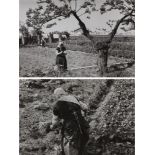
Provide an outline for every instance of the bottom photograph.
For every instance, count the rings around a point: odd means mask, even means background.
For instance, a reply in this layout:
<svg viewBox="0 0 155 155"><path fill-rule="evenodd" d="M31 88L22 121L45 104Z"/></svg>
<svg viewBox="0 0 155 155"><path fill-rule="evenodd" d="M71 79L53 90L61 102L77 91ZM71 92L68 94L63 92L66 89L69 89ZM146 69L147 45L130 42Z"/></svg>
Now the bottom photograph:
<svg viewBox="0 0 155 155"><path fill-rule="evenodd" d="M19 81L19 155L135 155L135 80L127 79L120 79L116 80L112 79L68 79L46 79L26 80L24 79Z"/></svg>

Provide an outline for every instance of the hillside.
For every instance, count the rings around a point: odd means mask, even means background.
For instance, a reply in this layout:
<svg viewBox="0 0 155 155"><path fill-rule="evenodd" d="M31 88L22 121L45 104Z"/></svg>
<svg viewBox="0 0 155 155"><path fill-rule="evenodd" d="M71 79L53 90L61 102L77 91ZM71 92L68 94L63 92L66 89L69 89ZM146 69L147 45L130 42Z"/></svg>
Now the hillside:
<svg viewBox="0 0 155 155"><path fill-rule="evenodd" d="M53 93L54 89L61 86L67 91L72 94L76 96L82 101L88 104L90 108L87 115L87 119L90 125L90 140L88 144L87 150L89 155L134 155L134 139L135 141L134 132L134 107L134 80L20 80L20 93L19 100L20 98L19 110L20 118L19 122L20 128L20 155L53 155L55 146L60 143L60 135L58 130L52 131L49 130L49 126L51 122L52 116L52 107L54 100Z"/></svg>

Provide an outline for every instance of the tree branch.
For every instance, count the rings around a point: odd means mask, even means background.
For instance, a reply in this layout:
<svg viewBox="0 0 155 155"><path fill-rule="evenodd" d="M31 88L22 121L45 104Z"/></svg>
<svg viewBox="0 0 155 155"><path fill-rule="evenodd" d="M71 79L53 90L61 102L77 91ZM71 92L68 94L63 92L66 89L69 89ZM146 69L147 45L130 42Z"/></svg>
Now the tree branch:
<svg viewBox="0 0 155 155"><path fill-rule="evenodd" d="M83 8L81 7L75 12L77 13Z"/></svg>
<svg viewBox="0 0 155 155"><path fill-rule="evenodd" d="M94 39L93 36L90 35L89 30L88 30L83 22L76 13L75 11L71 11L71 14L78 20L80 28L82 29L83 33L84 37L85 36L94 43Z"/></svg>
<svg viewBox="0 0 155 155"><path fill-rule="evenodd" d="M133 9L130 13L124 16L119 20L117 21L115 26L111 33L109 35L109 40L108 38L107 43L111 43L114 37L117 32L118 29L120 25L124 20L126 18L132 15L133 11Z"/></svg>
<svg viewBox="0 0 155 155"><path fill-rule="evenodd" d="M86 14L85 12L80 15L77 16L80 17Z"/></svg>
<svg viewBox="0 0 155 155"><path fill-rule="evenodd" d="M63 15L58 15L53 17L52 17L48 19L47 18L42 20L41 23L42 23L41 26L42 26L46 23L57 18L62 16Z"/></svg>
<svg viewBox="0 0 155 155"><path fill-rule="evenodd" d="M72 10L72 8L70 2L68 0L64 0L65 4L69 6L70 10Z"/></svg>

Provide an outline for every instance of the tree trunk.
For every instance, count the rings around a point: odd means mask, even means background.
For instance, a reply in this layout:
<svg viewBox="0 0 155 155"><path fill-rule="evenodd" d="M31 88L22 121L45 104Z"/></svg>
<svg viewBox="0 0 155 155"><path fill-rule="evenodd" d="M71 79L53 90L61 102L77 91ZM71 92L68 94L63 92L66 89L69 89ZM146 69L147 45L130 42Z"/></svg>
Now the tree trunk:
<svg viewBox="0 0 155 155"><path fill-rule="evenodd" d="M107 69L108 54L108 50L102 49L103 50L99 50L98 53L98 60L99 72L100 76L102 76L106 73Z"/></svg>
<svg viewBox="0 0 155 155"><path fill-rule="evenodd" d="M22 37L22 45L25 45L25 38L23 34Z"/></svg>
<svg viewBox="0 0 155 155"><path fill-rule="evenodd" d="M40 45L39 39L39 35L37 35L37 44Z"/></svg>
<svg viewBox="0 0 155 155"><path fill-rule="evenodd" d="M41 43L41 38L42 38L40 34L38 34L37 37L37 42L39 46Z"/></svg>
<svg viewBox="0 0 155 155"><path fill-rule="evenodd" d="M48 35L49 44L53 44L52 43L51 35Z"/></svg>
<svg viewBox="0 0 155 155"><path fill-rule="evenodd" d="M103 45L101 45L101 48L95 47L95 48L98 52L98 62L99 72L99 76L103 76L107 69L108 53L109 45L107 42L106 45L108 46L104 47L103 47L104 43L102 43ZM87 37L92 43L92 44L96 46L95 44L96 44L95 38L91 35L90 35L89 31L86 27L86 26L76 13L77 12L72 11L71 14L78 20L80 28L82 29L83 33L83 35ZM111 38L114 36L111 36L109 40L113 40ZM117 24L117 28L114 29L117 29L118 27L118 26ZM116 33L115 31L113 34Z"/></svg>
<svg viewBox="0 0 155 155"><path fill-rule="evenodd" d="M49 33L48 37L49 39L49 44L52 44L54 42L53 33Z"/></svg>
<svg viewBox="0 0 155 155"><path fill-rule="evenodd" d="M79 25L82 31L83 31L83 35L87 37L94 45L95 41L94 43L94 37L91 35L90 35L89 31L86 27L86 26L82 20L80 18L75 11L71 11L71 13L76 19L79 23Z"/></svg>

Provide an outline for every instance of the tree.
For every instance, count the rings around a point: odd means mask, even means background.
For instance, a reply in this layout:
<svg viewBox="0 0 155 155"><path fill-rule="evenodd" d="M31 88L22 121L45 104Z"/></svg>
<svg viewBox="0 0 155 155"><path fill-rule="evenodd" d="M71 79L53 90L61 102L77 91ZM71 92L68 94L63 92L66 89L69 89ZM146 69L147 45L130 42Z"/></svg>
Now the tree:
<svg viewBox="0 0 155 155"><path fill-rule="evenodd" d="M19 26L19 32L21 32L24 36L28 36L29 32L27 26L26 28L25 24L20 23Z"/></svg>
<svg viewBox="0 0 155 155"><path fill-rule="evenodd" d="M34 9L29 9L26 13L27 18L26 23L28 27L32 27L35 32L35 33L37 36L37 42L39 46L41 43L42 32L42 28L43 24L41 20L42 20L43 16L42 18L40 11L42 8L43 7L38 7L40 8L37 8L33 10Z"/></svg>
<svg viewBox="0 0 155 155"><path fill-rule="evenodd" d="M99 53L99 63L98 61L100 68L100 74L103 75L105 71L106 72L108 57L108 53L111 43L113 39L116 34L119 27L122 26L121 29L125 31L134 29L135 27L135 0L107 0L101 5L100 9L100 13L103 14L104 14L111 11L117 10L122 16L121 18L116 21L110 20L107 23L112 29L110 33L108 35L107 39L103 42L97 42L96 47ZM127 24L128 25L130 25L128 29L126 29Z"/></svg>
<svg viewBox="0 0 155 155"><path fill-rule="evenodd" d="M88 15L87 17L89 20L92 11L98 11L96 7L97 5L96 6L97 1L95 0L81 0L80 6L78 5L78 1L76 0L58 0L60 1L54 0L38 0L38 8L34 9L29 9L28 13L27 14L28 20L27 20L30 25L39 25L41 28L44 24L57 19L60 20L68 18L72 16L77 20L82 31L84 36L88 38L91 41L95 48L98 52L99 59L98 63L100 71L100 76L103 76L104 72L106 72L108 56L108 52L112 41L120 25L124 25L125 28L125 26L130 24L134 25L135 0L107 0L103 2L100 8L100 10L101 14L105 14L113 10L117 10L123 15L120 19L115 22L115 25L109 34L107 40L100 42L96 41L96 39L90 33L85 24L81 19L80 17L83 15ZM51 27L56 24L52 23L50 27ZM111 22L114 24L114 21ZM32 16L29 15L31 14Z"/></svg>
<svg viewBox="0 0 155 155"><path fill-rule="evenodd" d="M121 28L126 31L127 31L127 28L126 30L125 26L131 24L129 29L128 30L130 30L134 29L135 25L135 0L107 0L101 5L100 12L102 14L115 10L119 11L119 12L122 16L121 18L116 21L110 20L106 23L111 27L113 26L113 28L111 32L109 33L109 37L106 42L110 42L111 43L120 25L122 24L123 27Z"/></svg>
<svg viewBox="0 0 155 155"><path fill-rule="evenodd" d="M19 31L21 34L21 39L22 45L25 45L26 41L26 39L29 35L29 33L28 29L24 23L20 22L19 25Z"/></svg>

